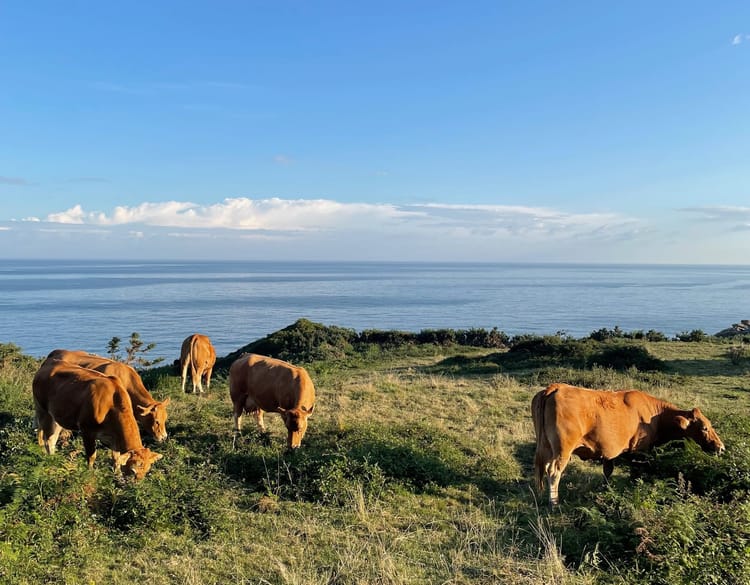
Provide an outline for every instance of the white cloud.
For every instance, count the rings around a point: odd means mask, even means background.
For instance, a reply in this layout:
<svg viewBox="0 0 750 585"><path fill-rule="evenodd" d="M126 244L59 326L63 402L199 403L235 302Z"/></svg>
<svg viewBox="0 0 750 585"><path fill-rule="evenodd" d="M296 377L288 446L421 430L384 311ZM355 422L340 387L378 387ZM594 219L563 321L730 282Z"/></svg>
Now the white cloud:
<svg viewBox="0 0 750 585"><path fill-rule="evenodd" d="M420 204L407 205L356 203L345 203L324 199L300 199L294 200L275 198L255 200L247 198L228 198L216 204L204 205L174 201L152 203L148 202L135 206L117 206L111 212L85 211L80 204L59 213L49 214L45 221L51 223L100 226L139 225L197 230L216 229L290 234L320 231L343 232L362 231L407 232L494 237L578 238L585 237L608 238L622 237L643 227L638 220L612 213L569 213L557 210L524 206Z"/></svg>
<svg viewBox="0 0 750 585"><path fill-rule="evenodd" d="M742 43L743 39L743 35L742 34L738 34L734 36L732 41L732 45L738 45Z"/></svg>
<svg viewBox="0 0 750 585"><path fill-rule="evenodd" d="M416 203L410 204L347 203L328 199L254 199L238 197L203 205L185 201L148 202L105 209L90 209L78 204L40 219L0 223L11 230L0 230L0 250L13 250L28 257L177 258L375 260L535 261L564 262L702 262L747 263L745 251L750 245L750 207L717 206L688 208L646 219L610 212L572 212L555 208L514 205Z"/></svg>
<svg viewBox="0 0 750 585"><path fill-rule="evenodd" d="M49 214L46 219L47 222L69 224L83 224L85 213L80 204L79 204L63 212Z"/></svg>
<svg viewBox="0 0 750 585"><path fill-rule="evenodd" d="M53 223L109 226L135 224L154 226L204 229L213 228L252 230L278 230L301 231L331 229L340 226L345 227L360 224L364 226L372 223L392 220L416 214L414 212L400 211L396 206L384 204L346 204L324 199L304 200L288 200L276 198L257 200L245 198L228 198L213 205L199 205L188 202L173 201L153 203L147 202L133 207L117 206L111 212L85 211L79 204L63 212L49 214L45 221Z"/></svg>

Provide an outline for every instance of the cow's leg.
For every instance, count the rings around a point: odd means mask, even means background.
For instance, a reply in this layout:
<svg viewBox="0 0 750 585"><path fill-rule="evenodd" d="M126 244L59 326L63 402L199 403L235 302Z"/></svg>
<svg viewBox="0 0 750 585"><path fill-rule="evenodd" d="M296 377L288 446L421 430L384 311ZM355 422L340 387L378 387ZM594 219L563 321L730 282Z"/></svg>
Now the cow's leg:
<svg viewBox="0 0 750 585"><path fill-rule="evenodd" d="M613 460L609 459L605 459L603 462L603 470L605 481L608 485L609 479L613 472L614 466Z"/></svg>
<svg viewBox="0 0 750 585"><path fill-rule="evenodd" d="M264 412L262 409L255 407L257 409L253 410L253 414L260 429L262 433L266 433L266 428L264 422Z"/></svg>
<svg viewBox="0 0 750 585"><path fill-rule="evenodd" d="M547 478L550 492L549 495L549 500L550 506L556 506L559 502L558 490L560 481L562 474L570 459L570 453L566 454L561 454L554 458L547 464L546 469Z"/></svg>
<svg viewBox="0 0 750 585"><path fill-rule="evenodd" d="M63 429L53 418L48 412L39 410L36 415L38 427L37 438L39 445L45 448L47 454L52 454L56 451L56 446L59 436Z"/></svg>
<svg viewBox="0 0 750 585"><path fill-rule="evenodd" d="M182 392L185 392L185 390L187 379L187 370L189 366L189 361L186 360L182 365L181 382Z"/></svg>
<svg viewBox="0 0 750 585"><path fill-rule="evenodd" d="M83 433L83 441L85 454L90 468L93 468L96 457L96 438L94 434L90 433Z"/></svg>
<svg viewBox="0 0 750 585"><path fill-rule="evenodd" d="M60 436L60 434L64 429L52 419L51 424L40 431L40 435L42 435L42 443L48 454L52 455L55 451L57 444L57 440ZM39 440L39 434L36 439Z"/></svg>
<svg viewBox="0 0 750 585"><path fill-rule="evenodd" d="M235 433L239 433L241 431L242 419L244 411L244 405L239 401L234 403L233 413L234 423L234 429Z"/></svg>
<svg viewBox="0 0 750 585"><path fill-rule="evenodd" d="M207 390L211 389L210 388L210 384L212 372L212 368L210 367L208 368L207 368L205 372L206 386Z"/></svg>
<svg viewBox="0 0 750 585"><path fill-rule="evenodd" d="M191 360L191 375L193 383L193 392L196 393L196 384L200 394L202 394L203 390L200 372L199 373L198 368L195 364L194 360Z"/></svg>

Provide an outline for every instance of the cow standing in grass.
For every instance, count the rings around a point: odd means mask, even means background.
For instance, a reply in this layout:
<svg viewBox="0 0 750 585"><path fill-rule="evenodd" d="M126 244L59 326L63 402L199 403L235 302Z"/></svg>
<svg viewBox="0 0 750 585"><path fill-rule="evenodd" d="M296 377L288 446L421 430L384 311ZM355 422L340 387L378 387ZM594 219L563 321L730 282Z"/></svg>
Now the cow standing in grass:
<svg viewBox="0 0 750 585"><path fill-rule="evenodd" d="M210 340L207 336L196 333L190 336L183 341L181 348L180 364L181 368L181 379L182 391L185 392L188 368L190 368L194 394L197 386L199 393L203 393L202 381L205 377L206 383L206 389L210 389L211 374L216 361L216 355L215 350Z"/></svg>
<svg viewBox="0 0 750 585"><path fill-rule="evenodd" d="M295 449L299 447L307 429L307 420L315 408L315 390L312 380L304 368L291 365L284 361L255 354L245 354L233 362L230 368L229 377L230 394L234 410L234 428L236 433L240 433L243 413L248 412L254 415L261 431L266 432L263 418L264 412L276 412L281 415L288 431L287 444L288 448Z"/></svg>
<svg viewBox="0 0 750 585"><path fill-rule="evenodd" d="M38 441L48 454L54 453L59 435L63 429L81 431L85 453L89 467L93 467L96 456L96 440L100 441L111 448L115 470L142 480L155 461L161 459L162 455L153 452L142 444L129 395L117 378L59 360L47 359L34 376L32 387L35 409L35 423L38 433Z"/></svg>
<svg viewBox="0 0 750 585"><path fill-rule="evenodd" d="M160 442L167 438L166 422L168 417L167 407L170 402L170 398L160 401L155 400L145 387L139 374L129 365L85 352L61 349L55 349L48 355L48 359L59 359L83 367L92 369L107 375L116 377L126 389L131 399L137 421L143 430Z"/></svg>
<svg viewBox="0 0 750 585"><path fill-rule="evenodd" d="M724 445L708 420L699 409L683 410L669 403L637 390L608 391L587 389L564 384L553 384L535 395L532 401L532 413L536 438L536 450L534 466L536 483L539 491L543 491L545 476L549 487L549 505L558 505L558 488L561 476L573 453L585 460L602 460L605 479L609 478L613 470L613 459L625 452L643 451L674 439L689 438L695 441L704 451L722 453Z"/></svg>

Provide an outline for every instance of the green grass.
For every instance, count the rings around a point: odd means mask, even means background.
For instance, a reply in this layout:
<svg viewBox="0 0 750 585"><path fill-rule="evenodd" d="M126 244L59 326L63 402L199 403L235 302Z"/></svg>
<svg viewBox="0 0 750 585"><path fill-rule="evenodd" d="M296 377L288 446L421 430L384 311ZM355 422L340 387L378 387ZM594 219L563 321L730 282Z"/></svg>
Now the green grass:
<svg viewBox="0 0 750 585"><path fill-rule="evenodd" d="M3 345L0 359L0 583L98 583L273 584L549 584L741 584L750 582L750 364L728 359L729 344L711 339L699 342L598 341L552 341L540 352L516 356L504 349L438 344L365 345L339 352L326 346L327 358L306 364L316 384L318 404L300 451L285 452L285 430L279 416L267 414L268 433L262 436L248 416L242 436L234 439L226 374L219 370L207 397L182 394L178 374L167 366L144 373L146 385L158 399L171 396L168 442L150 447L164 454L143 482L132 484L114 476L104 455L91 471L85 465L80 439L75 436L53 456L43 455L32 433L31 381L38 363ZM637 387L686 407L701 406L728 447L722 458L707 456L690 444L674 443L617 466L607 488L599 466L574 459L563 477L560 508L550 513L531 485L534 440L529 408L532 395L552 380L605 388ZM612 347L639 348L616 353L616 359L661 360L661 369L644 371L626 363L608 368L589 360ZM320 351L286 331L310 356Z"/></svg>

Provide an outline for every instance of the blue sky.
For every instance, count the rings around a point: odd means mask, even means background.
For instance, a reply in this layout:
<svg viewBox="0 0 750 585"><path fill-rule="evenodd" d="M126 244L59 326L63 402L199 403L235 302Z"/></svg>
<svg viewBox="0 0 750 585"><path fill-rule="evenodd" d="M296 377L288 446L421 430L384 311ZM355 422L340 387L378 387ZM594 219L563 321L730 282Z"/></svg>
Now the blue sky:
<svg viewBox="0 0 750 585"><path fill-rule="evenodd" d="M3 2L0 6L0 257L435 260L750 263L750 4L691 2L296 2Z"/></svg>

